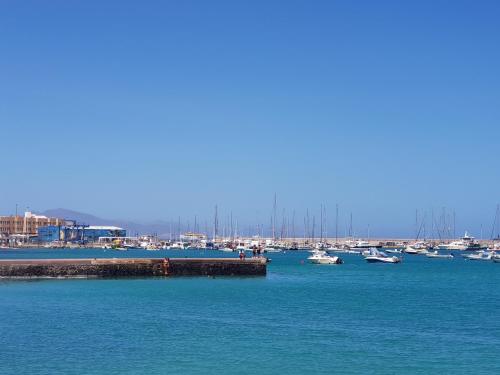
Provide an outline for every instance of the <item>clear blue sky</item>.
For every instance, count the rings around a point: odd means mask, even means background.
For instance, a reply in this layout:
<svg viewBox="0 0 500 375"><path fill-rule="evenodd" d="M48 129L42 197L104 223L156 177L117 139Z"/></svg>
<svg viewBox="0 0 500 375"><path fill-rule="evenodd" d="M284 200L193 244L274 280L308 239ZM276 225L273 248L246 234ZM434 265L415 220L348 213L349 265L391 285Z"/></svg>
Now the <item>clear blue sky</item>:
<svg viewBox="0 0 500 375"><path fill-rule="evenodd" d="M331 219L338 201L343 222L352 211L357 232L363 235L369 223L373 234L413 234L415 210L455 209L458 232L468 228L478 236L481 223L489 236L495 208L500 198L500 21L500 3L496 1L145 1L4 1L0 3L0 103L1 155L0 213L11 214L17 204L36 210L65 207L105 217L147 220L195 216L211 219L216 202L225 216L232 210L241 222L269 222L274 191L278 194L278 209L296 210L299 222L307 208L319 215L320 204L325 204Z"/></svg>

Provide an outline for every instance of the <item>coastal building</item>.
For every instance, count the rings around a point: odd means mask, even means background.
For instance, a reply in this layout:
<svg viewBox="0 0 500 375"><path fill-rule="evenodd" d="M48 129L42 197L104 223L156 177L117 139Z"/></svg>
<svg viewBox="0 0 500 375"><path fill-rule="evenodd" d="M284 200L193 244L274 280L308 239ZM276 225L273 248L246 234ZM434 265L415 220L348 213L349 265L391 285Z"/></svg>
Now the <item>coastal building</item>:
<svg viewBox="0 0 500 375"><path fill-rule="evenodd" d="M98 242L99 238L104 237L118 238L127 237L126 230L115 226L90 226L85 228L84 229L84 238L85 242Z"/></svg>
<svg viewBox="0 0 500 375"><path fill-rule="evenodd" d="M113 226L88 226L84 225L58 226L50 226L40 227L38 230L38 242L47 243L58 241L67 242L79 242L81 243L98 242L100 238L119 238L126 237L126 230Z"/></svg>
<svg viewBox="0 0 500 375"><path fill-rule="evenodd" d="M5 236L18 235L36 235L39 228L50 225L55 226L63 225L67 222L63 219L57 218L51 218L41 215L37 215L30 212L25 212L23 217L19 215L13 216L0 216L0 234Z"/></svg>

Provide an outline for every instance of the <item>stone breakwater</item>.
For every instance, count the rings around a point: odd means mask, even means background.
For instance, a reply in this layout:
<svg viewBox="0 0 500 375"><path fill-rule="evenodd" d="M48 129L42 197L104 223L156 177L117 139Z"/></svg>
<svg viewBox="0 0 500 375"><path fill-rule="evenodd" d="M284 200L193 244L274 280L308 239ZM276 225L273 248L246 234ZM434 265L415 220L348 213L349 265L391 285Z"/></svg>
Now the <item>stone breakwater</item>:
<svg viewBox="0 0 500 375"><path fill-rule="evenodd" d="M152 277L189 276L265 276L267 271L266 259L262 258L256 259L206 258L149 258L145 259L139 258L132 259L120 258L111 259L62 259L0 260L0 277L7 278L87 278Z"/></svg>

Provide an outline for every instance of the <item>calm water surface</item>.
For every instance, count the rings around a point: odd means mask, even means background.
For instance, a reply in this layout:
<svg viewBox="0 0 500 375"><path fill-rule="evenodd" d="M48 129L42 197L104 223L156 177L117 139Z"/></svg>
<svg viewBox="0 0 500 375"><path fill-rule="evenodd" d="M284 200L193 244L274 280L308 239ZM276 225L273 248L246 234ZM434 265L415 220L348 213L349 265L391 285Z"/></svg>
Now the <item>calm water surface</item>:
<svg viewBox="0 0 500 375"><path fill-rule="evenodd" d="M0 280L0 374L94 374L295 374L500 374L500 263L466 261L460 258L452 260L407 256L402 264L368 264L358 255L342 255L346 263L339 266L308 265L305 252L289 252L285 254L273 254L267 277L237 278L175 278L91 280ZM211 251L138 251L121 252L97 250L10 250L0 252L0 258L134 257L235 256Z"/></svg>

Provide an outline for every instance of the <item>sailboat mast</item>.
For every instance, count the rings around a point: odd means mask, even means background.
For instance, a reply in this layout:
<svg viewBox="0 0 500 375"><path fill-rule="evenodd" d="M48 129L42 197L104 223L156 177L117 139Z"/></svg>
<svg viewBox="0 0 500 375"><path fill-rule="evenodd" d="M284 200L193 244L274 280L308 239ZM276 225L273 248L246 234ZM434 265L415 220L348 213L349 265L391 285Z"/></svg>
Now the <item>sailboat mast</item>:
<svg viewBox="0 0 500 375"><path fill-rule="evenodd" d="M453 238L456 238L456 214L454 209L453 214Z"/></svg>
<svg viewBox="0 0 500 375"><path fill-rule="evenodd" d="M320 222L320 241L322 244L323 240L323 205L321 205Z"/></svg>
<svg viewBox="0 0 500 375"><path fill-rule="evenodd" d="M215 242L217 237L218 227L218 207L219 206L215 205L214 223L213 237L213 241Z"/></svg>
<svg viewBox="0 0 500 375"><path fill-rule="evenodd" d="M336 223L335 221L336 227L336 233L335 231L336 240L335 242L337 245L338 241L338 204L336 204Z"/></svg>
<svg viewBox="0 0 500 375"><path fill-rule="evenodd" d="M272 222L272 236L273 242L276 238L276 227L275 229L276 223L276 215L277 201L276 192L274 195L273 211Z"/></svg>
<svg viewBox="0 0 500 375"><path fill-rule="evenodd" d="M352 211L350 214L350 222L349 233L349 237L353 238L353 220Z"/></svg>
<svg viewBox="0 0 500 375"><path fill-rule="evenodd" d="M416 209L415 214L415 240L418 240L418 209Z"/></svg>

